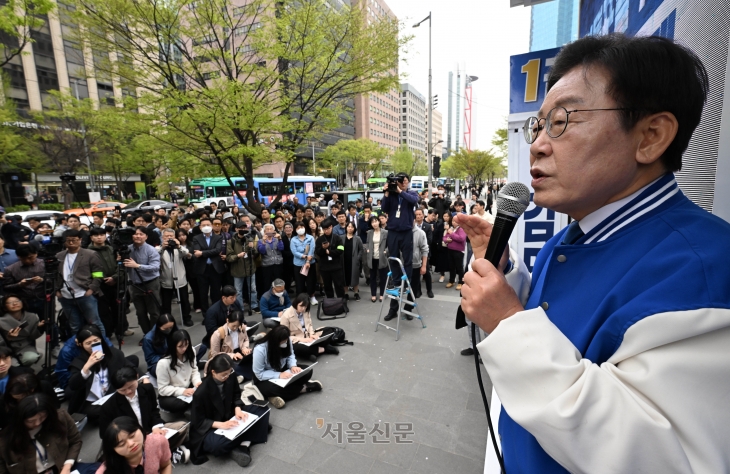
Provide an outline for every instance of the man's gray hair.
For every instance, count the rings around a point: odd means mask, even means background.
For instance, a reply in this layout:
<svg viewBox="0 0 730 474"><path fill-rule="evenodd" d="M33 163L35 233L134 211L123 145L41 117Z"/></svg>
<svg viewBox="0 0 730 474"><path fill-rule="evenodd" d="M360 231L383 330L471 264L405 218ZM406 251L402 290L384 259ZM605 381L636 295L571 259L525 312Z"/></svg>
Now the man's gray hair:
<svg viewBox="0 0 730 474"><path fill-rule="evenodd" d="M272 283L272 288L275 287L285 286L285 282L281 279L277 278Z"/></svg>
<svg viewBox="0 0 730 474"><path fill-rule="evenodd" d="M165 233L171 233L175 234L177 232L174 229L170 228L166 228L162 230L163 235Z"/></svg>
<svg viewBox="0 0 730 474"><path fill-rule="evenodd" d="M272 224L265 224L263 227L264 232L266 232L266 229L269 228L273 229L275 232L275 226Z"/></svg>

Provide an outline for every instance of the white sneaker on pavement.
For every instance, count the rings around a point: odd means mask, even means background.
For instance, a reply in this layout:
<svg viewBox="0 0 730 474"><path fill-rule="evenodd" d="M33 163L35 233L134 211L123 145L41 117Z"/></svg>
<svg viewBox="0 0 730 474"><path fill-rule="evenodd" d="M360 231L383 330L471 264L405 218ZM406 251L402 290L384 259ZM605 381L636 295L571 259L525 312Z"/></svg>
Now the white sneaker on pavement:
<svg viewBox="0 0 730 474"><path fill-rule="evenodd" d="M310 300L310 304L313 305L318 305L318 301L313 295Z"/></svg>

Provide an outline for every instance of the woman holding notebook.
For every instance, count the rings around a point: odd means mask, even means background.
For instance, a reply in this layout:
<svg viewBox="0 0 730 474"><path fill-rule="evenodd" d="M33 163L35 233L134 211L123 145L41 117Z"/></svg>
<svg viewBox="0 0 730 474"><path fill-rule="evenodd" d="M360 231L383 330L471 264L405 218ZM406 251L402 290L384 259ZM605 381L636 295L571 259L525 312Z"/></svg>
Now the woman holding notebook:
<svg viewBox="0 0 730 474"><path fill-rule="evenodd" d="M322 390L322 384L315 380L310 381L312 370L290 383L285 381L294 377L303 370L297 363L290 337L291 333L288 327L284 325L279 325L271 330L254 349L253 367L254 377L254 383L275 408L284 408L285 402L297 398L300 394Z"/></svg>
<svg viewBox="0 0 730 474"><path fill-rule="evenodd" d="M293 344L293 348L295 357L306 360L313 356L316 358L319 354L327 353L330 354L339 354L339 350L328 344L311 344L322 335L321 331L314 330L310 314L310 302L309 297L305 292L297 296L292 302L292 306L284 311L280 319L280 324L287 327L290 331L290 337Z"/></svg>

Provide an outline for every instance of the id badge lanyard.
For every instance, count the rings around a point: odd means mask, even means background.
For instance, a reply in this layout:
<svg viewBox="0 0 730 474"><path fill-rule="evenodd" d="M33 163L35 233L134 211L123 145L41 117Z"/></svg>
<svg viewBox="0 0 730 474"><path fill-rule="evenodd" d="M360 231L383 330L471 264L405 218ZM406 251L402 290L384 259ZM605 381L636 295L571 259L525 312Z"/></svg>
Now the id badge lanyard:
<svg viewBox="0 0 730 474"><path fill-rule="evenodd" d="M40 445L37 439L34 439L34 446L37 452L39 458L44 469L48 469L48 454L46 449L44 449L42 445Z"/></svg>
<svg viewBox="0 0 730 474"><path fill-rule="evenodd" d="M400 211L402 203L403 198L399 195L398 198L399 203L398 206L397 211L395 216L396 218L400 218Z"/></svg>

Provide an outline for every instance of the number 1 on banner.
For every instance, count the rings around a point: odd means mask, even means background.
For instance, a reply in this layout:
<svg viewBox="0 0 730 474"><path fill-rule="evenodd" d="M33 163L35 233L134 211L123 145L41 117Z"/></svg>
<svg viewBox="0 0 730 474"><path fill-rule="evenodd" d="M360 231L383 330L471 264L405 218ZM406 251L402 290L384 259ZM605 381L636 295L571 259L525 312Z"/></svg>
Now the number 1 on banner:
<svg viewBox="0 0 730 474"><path fill-rule="evenodd" d="M538 95L540 64L541 60L539 58L528 61L521 69L522 73L526 74L525 92L524 101L527 102L533 102L537 101Z"/></svg>

